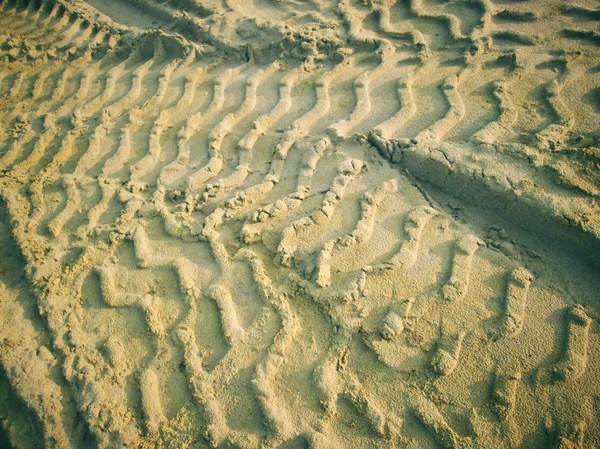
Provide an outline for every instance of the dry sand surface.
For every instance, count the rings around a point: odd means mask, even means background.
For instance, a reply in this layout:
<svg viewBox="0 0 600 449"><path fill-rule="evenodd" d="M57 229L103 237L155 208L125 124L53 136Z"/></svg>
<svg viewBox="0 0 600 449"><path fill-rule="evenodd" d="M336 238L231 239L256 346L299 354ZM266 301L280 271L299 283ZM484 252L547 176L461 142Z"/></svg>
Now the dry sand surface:
<svg viewBox="0 0 600 449"><path fill-rule="evenodd" d="M600 1L589 0L0 0L0 394L1 446L17 448L282 448L547 448L600 448Z"/></svg>

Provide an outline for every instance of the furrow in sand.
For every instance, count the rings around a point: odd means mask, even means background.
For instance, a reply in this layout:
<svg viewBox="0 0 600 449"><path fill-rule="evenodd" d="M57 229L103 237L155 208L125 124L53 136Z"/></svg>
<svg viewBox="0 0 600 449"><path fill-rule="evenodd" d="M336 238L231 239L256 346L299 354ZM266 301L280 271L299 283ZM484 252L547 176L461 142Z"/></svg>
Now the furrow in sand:
<svg viewBox="0 0 600 449"><path fill-rule="evenodd" d="M187 139L185 136L185 125L181 129L177 136L177 145L178 153L176 159L161 170L157 183L162 186L169 186L179 177L180 177L187 167L189 162L190 152L187 146ZM164 126L173 121L173 116L179 111L184 111L191 106L195 96L196 88L198 83L206 74L205 70L198 68L190 75L186 79L183 92L176 105L171 108L162 110L157 120L160 126Z"/></svg>
<svg viewBox="0 0 600 449"><path fill-rule="evenodd" d="M244 337L245 331L239 323L238 314L231 293L226 289L218 285L213 285L208 293L209 297L216 303L220 313L221 326L224 335L230 345L233 346Z"/></svg>
<svg viewBox="0 0 600 449"><path fill-rule="evenodd" d="M84 27L82 25L84 24L84 20L78 17L73 17L73 16L69 18L70 26L60 33L60 40L53 42L57 49L62 49L69 45L69 43L75 40L81 34L83 34Z"/></svg>
<svg viewBox="0 0 600 449"><path fill-rule="evenodd" d="M9 92L8 97L8 98L13 100L19 96L19 92L23 83L23 81L25 78L27 74L27 73L23 71L19 73L18 73L15 78Z"/></svg>
<svg viewBox="0 0 600 449"><path fill-rule="evenodd" d="M279 182L279 177L287 156L287 151L293 145L286 143L286 136L277 144L275 151L277 156L273 157L270 163L269 170L259 183L251 186L241 191L236 193L233 197L226 201L222 207L217 207L215 211L208 215L205 221L204 229L210 231L215 227L221 226L226 217L233 217L235 213L244 207L253 204L259 201L272 190L275 185ZM268 114L257 119L256 123L257 129L267 129L270 127L291 108L292 104L291 99L291 92L292 86L296 83L303 73L307 76L309 75L301 68L290 72L282 81L282 85L280 89L280 100L272 111ZM279 152L283 140L286 146L284 147L285 153ZM257 141L253 139L252 146ZM260 135L256 135L257 140Z"/></svg>
<svg viewBox="0 0 600 449"><path fill-rule="evenodd" d="M580 16L594 20L600 20L600 9L589 8L589 7L571 4L561 5L560 9L563 14L567 15L571 15Z"/></svg>
<svg viewBox="0 0 600 449"><path fill-rule="evenodd" d="M41 115L51 110L55 110L62 106L62 102L68 102L68 99L63 100L63 98L67 81L74 71L75 71L91 61L92 57L91 49L87 48L70 66L65 69L60 71L60 75L49 99L45 101L38 107L37 114ZM79 77L80 81L80 86L83 85L83 87L89 86L89 73L84 73ZM78 100L72 97L71 102ZM54 115L58 118L57 114Z"/></svg>
<svg viewBox="0 0 600 449"><path fill-rule="evenodd" d="M34 112L39 116L50 108L53 103L57 103L56 108L64 93L65 85L69 77L75 71L91 61L92 56L90 48L88 44L84 44L79 47L72 47L68 50L80 55L65 69L58 70L61 74L53 92L49 99L41 105L38 105L38 110ZM23 95L21 99L22 108L9 111L4 116L6 121L10 114L14 114L24 110L27 115L33 115L34 109L27 109L27 105L33 105L35 101L42 93L41 91L44 87L44 82L50 72L54 68L64 65L69 58L68 53L66 56L62 55L55 60L52 65L40 69L38 65L32 65L24 69L20 74L25 74L31 72L38 73L37 79L33 85L33 90L29 96ZM80 86L80 90L88 88L87 77L85 73L81 78ZM18 90L13 86L10 90L10 94L17 96ZM84 91L79 94L73 95L72 97L79 100ZM60 111L54 114L60 114Z"/></svg>
<svg viewBox="0 0 600 449"><path fill-rule="evenodd" d="M164 61L165 56L161 41L158 37L155 43L155 49L153 57L143 62L133 70L132 74L131 83L128 90L120 99L104 108L102 112L105 115L112 118L117 117L129 108L141 94L141 87L144 76L147 74L152 66L157 65ZM144 58L142 57L140 48L140 59Z"/></svg>
<svg viewBox="0 0 600 449"><path fill-rule="evenodd" d="M474 254L483 242L473 235L468 235L461 238L456 244L454 251L450 278L442 290L442 295L445 301L456 301L464 298L468 291Z"/></svg>
<svg viewBox="0 0 600 449"><path fill-rule="evenodd" d="M413 74L408 74L405 79L400 79L398 82L398 93L400 100L401 106L396 114L373 128L372 132L376 133L387 139L391 138L395 131L397 131L408 120L415 115L417 109L412 90Z"/></svg>
<svg viewBox="0 0 600 449"><path fill-rule="evenodd" d="M347 58L335 66L334 69L327 72L318 79L315 86L317 100L312 109L302 116L294 121L277 145L273 157L273 161L270 168L269 174L279 180L289 151L298 139L306 135L319 119L323 117L328 113L330 108L329 85L332 79L345 69L346 71L352 60Z"/></svg>
<svg viewBox="0 0 600 449"><path fill-rule="evenodd" d="M32 89L29 95L24 95L21 99L21 104L32 107L43 95L47 95L47 92L44 92L45 85L51 75L61 70L67 58L65 56L61 56L53 61L51 65L47 65L40 68L36 66L31 67L31 72L37 72L37 76L33 84ZM79 43L70 47L67 53L81 54L85 52L89 45L101 41L105 35L99 31L95 36L91 43L87 42ZM84 64L88 61L86 56Z"/></svg>
<svg viewBox="0 0 600 449"><path fill-rule="evenodd" d="M532 68L526 63L520 63L517 59L519 54L515 53L511 56L514 60L515 67L512 69L512 73L505 79L494 83L493 89L493 93L498 102L500 111L499 117L494 121L491 122L471 136L470 140L478 144L492 144L497 142L512 132L513 127L516 123L518 118L518 112L513 102L510 97L510 92L511 84L517 80Z"/></svg>
<svg viewBox="0 0 600 449"><path fill-rule="evenodd" d="M516 401L516 391L522 376L521 372L518 368L513 370L509 368L498 366L495 370L491 405L494 412L499 418L504 421L508 419L514 409Z"/></svg>
<svg viewBox="0 0 600 449"><path fill-rule="evenodd" d="M87 211L86 217L87 225L84 225L88 232L94 230L102 214L107 210L109 203L116 193L121 184L117 181L104 178L99 178L98 182L101 193L101 200Z"/></svg>
<svg viewBox="0 0 600 449"><path fill-rule="evenodd" d="M104 109L103 113L112 118L117 117L128 109L129 105L134 102L141 93L141 88L143 77L148 71L153 62L152 60L148 60L135 69L132 74L131 84L128 90L122 98L108 106Z"/></svg>
<svg viewBox="0 0 600 449"><path fill-rule="evenodd" d="M61 117L70 115L70 114L74 109L76 105L80 104L81 100L86 97L90 86L90 81L89 76L82 74L79 80L79 85L77 90L74 94L63 100L61 104L57 104L53 110L46 115L45 119L57 121Z"/></svg>
<svg viewBox="0 0 600 449"><path fill-rule="evenodd" d="M600 41L600 33L596 31L592 30L582 30L576 29L569 28L562 30L561 34L565 37L571 39L577 39L586 42L586 41L591 42L597 46Z"/></svg>
<svg viewBox="0 0 600 449"><path fill-rule="evenodd" d="M236 441L234 430L233 432L228 425L226 416L219 403L211 383L211 379L202 366L202 361L195 337L187 327L183 327L178 331L177 335L184 349L185 367L193 397L197 404L203 409L206 416L207 423L206 436L210 443L215 447L225 442ZM252 448L251 439L247 439L241 447L248 448Z"/></svg>
<svg viewBox="0 0 600 449"><path fill-rule="evenodd" d="M509 275L505 301L505 309L503 327L503 334L513 338L517 337L520 333L525 323L526 302L529 289L534 277L529 271L524 268L520 267L511 271Z"/></svg>
<svg viewBox="0 0 600 449"><path fill-rule="evenodd" d="M465 108L463 100L459 90L459 79L455 75L446 79L442 87L449 106L449 109L444 118L436 122L428 128L418 134L414 139L415 143L428 144L432 144L441 142L444 136L464 118L465 112Z"/></svg>
<svg viewBox="0 0 600 449"><path fill-rule="evenodd" d="M209 120L222 109L225 99L225 91L233 76L243 70L243 66L239 66L234 69L227 69L215 79L213 87L213 98L205 111L199 111L188 118L185 124L178 133L177 138L177 142L178 152L176 160L171 164L164 168L159 179L160 182L169 185L171 180L182 175L189 168L189 164L191 153L189 139L198 132L202 124ZM191 177L185 181L189 184Z"/></svg>
<svg viewBox="0 0 600 449"><path fill-rule="evenodd" d="M397 25L392 25L390 7L394 5L382 0L374 5L374 10L378 15L378 25L382 32L392 37L409 38L412 44L416 47L418 57L425 57L429 55L428 45L422 33L414 27L411 23L403 22Z"/></svg>
<svg viewBox="0 0 600 449"><path fill-rule="evenodd" d="M399 251L395 254L386 262L372 266L367 266L364 270L368 272L381 273L390 270L407 270L413 267L417 260L421 243L422 234L425 227L438 213L436 210L428 206L422 206L413 210L409 213L404 225L404 233L407 238L401 245Z"/></svg>
<svg viewBox="0 0 600 449"><path fill-rule="evenodd" d="M397 184L395 180L388 180L381 184L375 191L365 193L361 203L361 215L357 224L352 232L342 237L326 242L319 253L315 270L314 278L316 283L321 287L328 287L331 283L331 272L332 256L346 248L367 242L372 235L375 223L375 216L378 208L385 195L397 192Z"/></svg>
<svg viewBox="0 0 600 449"><path fill-rule="evenodd" d="M193 182L197 185L206 181L220 173L223 167L223 158L221 154L221 147L224 139L233 129L235 125L239 123L249 114L253 111L257 103L257 97L256 93L259 83L263 81L280 68L279 62L274 62L265 69L261 70L249 77L246 83L246 92L244 101L238 110L234 113L230 113L223 118L209 134L209 155L210 159L205 166L193 175ZM218 185L224 187L216 188L211 185L206 185L206 190L203 194L202 199L212 196L216 196L216 190L229 189L238 185L244 180L247 175L249 168L247 164L236 169L236 173L225 179L220 181Z"/></svg>
<svg viewBox="0 0 600 449"><path fill-rule="evenodd" d="M244 224L240 233L240 240L247 244L258 241L266 231L272 229L288 217L300 207L304 199L309 196L311 187L312 178L317 165L324 152L330 144L329 139L325 138L320 140L313 146L312 151L306 153L303 159L302 166L298 178L295 192L275 202L254 211Z"/></svg>
<svg viewBox="0 0 600 449"><path fill-rule="evenodd" d="M30 37L43 38L49 44L55 44L60 41L63 35L67 35L75 31L74 26L71 20L75 18L67 9L60 8L56 17L58 20L48 23L48 28L49 33L47 34L39 30ZM46 40L46 36L52 36Z"/></svg>
<svg viewBox="0 0 600 449"><path fill-rule="evenodd" d="M411 143L419 144L428 147L442 142L444 136L453 128L462 121L465 115L465 107L462 96L459 91L459 77L454 74L445 80L441 87L444 91L445 97L449 107L444 117L425 129L409 140L405 138L397 140L383 137L381 129L376 128L370 132L367 138L370 143L375 146L384 157L394 162L398 162L402 156L402 151Z"/></svg>
<svg viewBox="0 0 600 449"><path fill-rule="evenodd" d="M410 0L410 10L416 17L423 18L434 19L439 21L446 25L451 38L456 41L464 40L467 37L463 35L460 28L460 21L457 16L443 12L443 6L434 6L426 8L423 4L423 0Z"/></svg>
<svg viewBox="0 0 600 449"><path fill-rule="evenodd" d="M99 123L94 129L88 140L88 144L86 150L78 160L75 167L73 174L78 180L83 181L85 178L86 174L98 161L99 157L102 153L103 143L106 143L107 134L109 133L113 125L106 120Z"/></svg>
<svg viewBox="0 0 600 449"><path fill-rule="evenodd" d="M245 434L230 428L225 411L219 401L216 386L219 377L205 369L200 349L197 342L197 337L193 331L194 325L198 318L198 293L189 290L182 286L182 290L187 298L189 296L189 310L176 332L177 338L184 350L184 356L185 372L194 401L204 412L206 424L205 438L214 446L227 442L246 449L257 448L258 442L254 434ZM221 312L221 321L225 334L231 337L230 343L238 341L234 335L241 338L242 332L238 326L233 305L228 301L227 292L221 286L215 285L207 291L208 296L215 301ZM180 280L188 279L190 271L180 269Z"/></svg>
<svg viewBox="0 0 600 449"><path fill-rule="evenodd" d="M5 8L7 23L4 24L13 30L21 34L26 34L35 30L37 24L41 22L45 25L47 23L46 19L40 20L43 10L45 10L50 13L52 9L46 1L40 3L36 2L23 2L22 6L25 6L21 12L17 12L18 3L14 1L14 8L10 9L9 4L12 2L6 2ZM10 21L11 17L16 23Z"/></svg>
<svg viewBox="0 0 600 449"><path fill-rule="evenodd" d="M299 242L299 232L306 228L317 225L322 225L326 223L331 219L337 205L344 197L346 191L347 185L360 175L365 165L363 161L356 159L347 159L341 163L338 169L339 174L334 179L331 187L327 192L319 208L308 216L297 219L284 229L277 250L277 259L281 264L290 266Z"/></svg>
<svg viewBox="0 0 600 449"><path fill-rule="evenodd" d="M566 320L567 334L562 357L551 369L551 373L553 381L558 382L571 382L577 380L585 374L587 368L588 362L589 330L592 322L585 309L580 305L576 305L568 308L566 312Z"/></svg>
<svg viewBox="0 0 600 449"><path fill-rule="evenodd" d="M23 14L27 14L27 10L21 11L21 14L19 16L17 9L17 4L13 2L4 1L2 7L2 11L3 15L0 19L0 24L7 25L14 21L20 22L24 20Z"/></svg>
<svg viewBox="0 0 600 449"><path fill-rule="evenodd" d="M28 37L37 38L43 38L45 33L45 28L49 30L55 33L51 35L53 40L49 42L55 42L60 38L60 34L55 32L57 31L63 28L68 28L70 17L66 9L63 5L56 3L48 15L38 24L44 27L42 28L38 28ZM25 19L26 9L21 14L21 18Z"/></svg>
<svg viewBox="0 0 600 449"><path fill-rule="evenodd" d="M341 139L348 137L350 131L369 115L372 107L370 90L372 82L387 71L391 70L393 66L393 59L395 52L395 48L389 40L381 39L377 39L377 53L380 58L380 64L374 69L364 72L355 79L354 86L356 101L355 108L347 119L343 119L329 126L327 131L332 138ZM355 40L370 42L370 38L363 37L361 33L361 26L350 22L350 30Z"/></svg>
<svg viewBox="0 0 600 449"><path fill-rule="evenodd" d="M97 35L100 30L93 24L86 19L82 19L82 32L72 40L68 42L68 46L71 47L78 46L86 42L93 43L97 39Z"/></svg>
<svg viewBox="0 0 600 449"><path fill-rule="evenodd" d="M429 362L429 368L435 375L442 376L449 376L457 368L465 336L465 332L461 331L457 333L449 332L442 324L441 334L436 346L435 352Z"/></svg>
<svg viewBox="0 0 600 449"><path fill-rule="evenodd" d="M11 171L15 176L19 176L30 170L32 168L39 162L46 152L50 144L55 138L60 130L56 128L50 120L44 119L44 124L43 122L44 129L35 142L31 153L23 160L14 165L11 169Z"/></svg>
<svg viewBox="0 0 600 449"><path fill-rule="evenodd" d="M127 58L118 64L114 65L107 73L105 77L105 82L103 90L95 97L81 107L80 112L83 118L90 117L100 109L105 104L110 100L114 93L116 84L118 79L123 73L129 64L134 64L140 61L142 57L141 49L138 47L133 48ZM111 63L111 57L116 57L116 54L111 52L107 55L110 59L104 63ZM101 61L98 61L97 65L100 66Z"/></svg>
<svg viewBox="0 0 600 449"><path fill-rule="evenodd" d="M370 395L365 387L356 376L346 369L344 355L348 348L348 332L344 331L337 335L333 343L328 349L325 361L314 369L313 377L322 398L321 403L327 416L335 416L338 410L338 400L343 399L348 400L356 411L364 420L373 432L388 441L395 441L401 432L402 420L382 406L377 399Z"/></svg>
<svg viewBox="0 0 600 449"><path fill-rule="evenodd" d="M164 45L159 37L156 37L153 42L154 51L152 57L135 69L130 89L119 101L104 109L103 120L110 123L104 126L111 127L112 117L121 115L124 111L128 111L128 120L122 129L119 146L116 153L107 160L102 169L102 176L107 177L111 176L121 169L131 154L131 141L132 135L143 123L143 118L147 110L151 110L158 99L164 95L164 86L162 90L160 81L154 95L140 107L134 108L129 108L141 95L141 83L143 76L147 73L151 66L158 65L164 62L166 55ZM153 137L160 139L160 131L153 131L150 136L150 156L156 158L160 153L160 146ZM142 159L130 169L132 182L137 181L147 162ZM170 74L171 65L165 67Z"/></svg>
<svg viewBox="0 0 600 449"><path fill-rule="evenodd" d="M192 174L187 180L186 188L189 192L197 189L211 179L219 174L223 168L223 157L221 153L221 148L224 138L232 131L233 127L247 116L255 107L257 102L256 91L258 84L263 78L268 76L274 71L279 69L279 63L274 63L263 71L260 71L248 78L246 85L245 99L239 108L236 112L227 114L215 127L209 134L209 161L201 168Z"/></svg>
<svg viewBox="0 0 600 449"><path fill-rule="evenodd" d="M61 210L48 224L48 229L53 237L59 236L64 226L67 222L80 207L81 200L78 187L75 181L71 175L67 176L63 176L62 181L62 185L65 190L66 195L68 199L64 209Z"/></svg>
<svg viewBox="0 0 600 449"><path fill-rule="evenodd" d="M41 172L34 177L29 187L30 198L34 211L30 219L30 226L35 226L40 220L46 212L46 206L43 191L46 186L55 182L59 179L60 175L59 169L73 153L74 149L74 140L78 138L82 131L81 127L78 126L68 132L59 149L50 162Z"/></svg>
<svg viewBox="0 0 600 449"><path fill-rule="evenodd" d="M175 59L163 67L158 74L158 84L157 89L153 96L145 103L143 104L141 109L154 112L159 109L167 91L173 73L178 67L180 65L185 62L185 58L181 60ZM164 45L158 37L155 44L164 48ZM154 61L158 63L158 60Z"/></svg>
<svg viewBox="0 0 600 449"><path fill-rule="evenodd" d="M260 117L254 121L252 129L238 142L237 147L239 154L239 163L231 175L215 184L208 186L197 207L202 207L218 198L220 194L237 187L241 186L246 179L250 170L253 154L253 149L260 137L278 121L283 116L290 110L292 104L291 99L291 92L294 84L303 70L300 66L299 68L292 70L283 76L279 88L279 100L273 109L268 113ZM269 67L274 67L275 63Z"/></svg>
<svg viewBox="0 0 600 449"><path fill-rule="evenodd" d="M160 104L166 92L171 74L181 61L175 60L164 66L159 75L159 82L156 91L153 96L140 107L135 109L135 112L138 116L135 121L136 127L141 126L143 122L141 118L150 112L157 117L150 132L149 141L149 149L148 154L143 157L130 168L130 188L136 189L142 189L141 180L157 163L161 155L161 147L160 140L164 127L164 123L158 110ZM166 51L160 38L156 38L154 45L154 54L152 60L154 64L159 64L163 62L166 56Z"/></svg>
<svg viewBox="0 0 600 449"><path fill-rule="evenodd" d="M102 168L102 177L109 177L121 169L130 156L131 152L131 132L135 125L134 123L136 116L134 111L129 111L129 121L122 127L119 139L119 145L116 152L106 161Z"/></svg>
<svg viewBox="0 0 600 449"><path fill-rule="evenodd" d="M0 160L0 169L5 170L9 169L23 153L24 144L32 138L37 133L31 128L31 123L25 119L18 119L18 123L22 123L23 127L16 137L9 138L9 145L6 151Z"/></svg>
<svg viewBox="0 0 600 449"><path fill-rule="evenodd" d="M300 330L298 320L285 295L277 292L266 272L262 262L251 250L243 249L236 256L242 260L247 260L251 267L253 276L263 301L276 311L281 321L281 327L274 339L273 344L268 348L266 357L257 365L255 378L253 382L256 389L257 398L260 404L268 426L274 437L279 438L286 441L294 437L297 431L285 404L275 390L273 384L282 365L285 361L289 347Z"/></svg>
<svg viewBox="0 0 600 449"><path fill-rule="evenodd" d="M537 144L540 149L545 150L555 151L566 146L569 134L575 125L575 118L571 110L565 103L561 97L562 90L584 72L577 64L577 55L575 61L571 58L566 58L558 61L565 65L560 75L545 86L544 93L557 119L556 122L550 125L536 134Z"/></svg>
<svg viewBox="0 0 600 449"><path fill-rule="evenodd" d="M147 174L154 166L157 163L161 153L160 138L165 127L169 125L169 121L172 112L186 108L190 105L194 96L195 83L202 71L198 71L195 75L187 79L184 91L178 102L173 108L160 110L160 104L164 97L168 87L170 78L173 71L180 67L184 68L192 62L195 57L195 52L192 50L180 61L176 59L172 61L163 68L159 75L159 82L155 94L146 102L141 107L136 110L136 114L141 117L149 113L157 116L150 134L149 147L149 153L130 168L132 184L138 184L141 178ZM161 40L157 38L154 43L155 47L155 55L153 59L163 59L165 50ZM137 126L141 125L142 120L136 120Z"/></svg>
<svg viewBox="0 0 600 449"><path fill-rule="evenodd" d="M432 435L437 443L442 447L448 449L454 449L459 447L459 438L455 431L450 426L435 404L428 399L420 397L415 402L413 409L414 415Z"/></svg>

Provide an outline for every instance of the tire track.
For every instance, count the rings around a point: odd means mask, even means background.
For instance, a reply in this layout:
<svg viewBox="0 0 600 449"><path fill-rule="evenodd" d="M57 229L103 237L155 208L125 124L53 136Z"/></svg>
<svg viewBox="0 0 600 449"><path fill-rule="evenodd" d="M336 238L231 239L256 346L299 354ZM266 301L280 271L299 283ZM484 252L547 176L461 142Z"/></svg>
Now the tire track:
<svg viewBox="0 0 600 449"><path fill-rule="evenodd" d="M425 444L458 448L593 444L600 438L591 398L597 389L596 271L581 254L598 252L598 222L591 175L577 170L594 159L595 131L581 117L596 111L578 97L595 91L594 8L533 1L526 4L394 2L289 2L284 5L221 3L174 2L132 2L139 17L117 17L111 5L102 5L103 16L84 2L44 1L4 1L1 6L0 62L2 134L0 194L8 206L0 215L0 237L10 232L25 261L0 277L4 322L0 360L12 395L22 399L36 421L30 440L52 447L289 447L400 447ZM561 175L566 167L591 186L574 191ZM494 89L491 107L483 104L482 86ZM17 290L9 285L10 272L24 280ZM16 249L6 245L8 264ZM552 245L570 247L561 256ZM495 107L498 115L476 116Z"/></svg>

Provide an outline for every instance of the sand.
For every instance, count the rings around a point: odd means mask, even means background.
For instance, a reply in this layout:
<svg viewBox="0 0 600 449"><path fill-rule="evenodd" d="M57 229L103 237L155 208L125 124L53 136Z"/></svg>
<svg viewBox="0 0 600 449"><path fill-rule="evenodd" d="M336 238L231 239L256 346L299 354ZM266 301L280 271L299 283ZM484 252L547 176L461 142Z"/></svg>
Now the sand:
<svg viewBox="0 0 600 449"><path fill-rule="evenodd" d="M0 408L0 446L19 448L464 448L597 448L600 442L600 3L592 0L167 0L4 0L0 2Z"/></svg>

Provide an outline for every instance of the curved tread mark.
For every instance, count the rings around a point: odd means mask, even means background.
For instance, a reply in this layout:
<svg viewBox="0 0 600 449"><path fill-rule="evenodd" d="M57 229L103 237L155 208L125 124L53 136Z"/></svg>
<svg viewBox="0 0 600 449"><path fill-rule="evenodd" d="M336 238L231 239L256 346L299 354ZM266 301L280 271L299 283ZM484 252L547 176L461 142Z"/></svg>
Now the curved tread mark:
<svg viewBox="0 0 600 449"><path fill-rule="evenodd" d="M589 331L592 321L583 307L579 305L568 307L566 318L567 334L567 339L563 356L556 366L552 368L552 376L555 381L573 381L578 379L585 373L588 362L588 351Z"/></svg>
<svg viewBox="0 0 600 449"><path fill-rule="evenodd" d="M521 331L524 325L526 301L529 288L534 278L532 274L522 267L513 270L510 274L507 289L505 303L504 330L504 334L515 338Z"/></svg>
<svg viewBox="0 0 600 449"><path fill-rule="evenodd" d="M472 235L467 235L460 238L456 244L452 264L452 273L449 280L442 289L442 295L445 301L456 301L462 299L466 296L468 290L473 258L476 252L483 243L480 239Z"/></svg>
<svg viewBox="0 0 600 449"><path fill-rule="evenodd" d="M277 251L278 255L277 260L284 265L288 266L290 265L298 244L298 233L301 229L316 225L322 225L330 220L335 210L336 205L344 198L347 185L359 175L366 163L357 159L347 159L341 163L338 169L339 174L333 180L331 189L325 195L325 197L319 209L314 212L309 216L298 219L284 229L282 235Z"/></svg>
<svg viewBox="0 0 600 449"><path fill-rule="evenodd" d="M361 216L355 228L350 234L328 242L324 246L318 256L315 277L315 282L321 287L326 287L330 285L331 281L331 265L332 257L335 252L340 252L344 249L355 245L367 242L370 238L374 230L376 211L386 195L397 192L397 181L394 179L383 182L375 191L365 193L361 202Z"/></svg>

